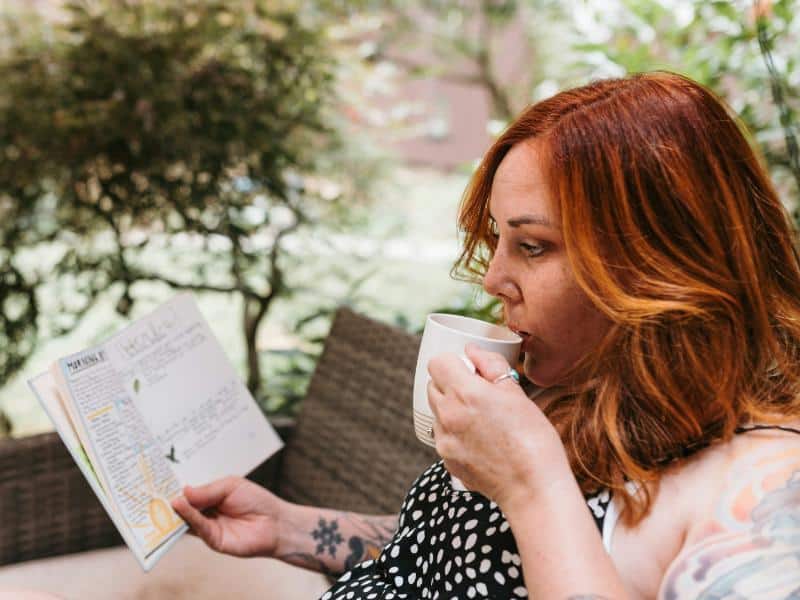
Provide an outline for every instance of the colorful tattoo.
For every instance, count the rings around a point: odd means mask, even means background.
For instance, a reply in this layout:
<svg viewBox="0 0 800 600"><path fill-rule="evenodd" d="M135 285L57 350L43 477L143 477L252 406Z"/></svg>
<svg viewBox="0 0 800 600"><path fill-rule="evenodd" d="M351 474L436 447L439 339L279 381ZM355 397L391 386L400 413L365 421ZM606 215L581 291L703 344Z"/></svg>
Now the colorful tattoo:
<svg viewBox="0 0 800 600"><path fill-rule="evenodd" d="M357 564L366 560L377 558L385 545L390 541L396 530L398 523L396 517L372 518L359 518L355 517L351 519L360 531L358 535L351 536L348 540L350 553L345 560L345 570L349 570Z"/></svg>
<svg viewBox="0 0 800 600"><path fill-rule="evenodd" d="M731 471L737 479L731 481L718 507L715 521L709 524L704 538L680 556L669 570L662 584L660 598L671 600L690 598L709 600L728 598L800 598L800 454L795 447L779 453L755 453L734 463ZM754 472L758 476L746 476Z"/></svg>

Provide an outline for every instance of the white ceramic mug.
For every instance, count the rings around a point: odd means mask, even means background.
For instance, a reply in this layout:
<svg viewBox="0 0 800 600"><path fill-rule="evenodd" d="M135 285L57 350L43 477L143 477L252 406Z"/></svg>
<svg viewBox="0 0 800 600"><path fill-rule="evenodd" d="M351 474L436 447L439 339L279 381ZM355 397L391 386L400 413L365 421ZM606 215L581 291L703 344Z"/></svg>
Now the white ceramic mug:
<svg viewBox="0 0 800 600"><path fill-rule="evenodd" d="M522 339L506 327L463 316L440 313L434 313L427 316L419 352L415 374L413 394L413 418L416 437L425 444L435 448L435 443L430 432L433 426L434 418L428 402L427 387L430 377L428 373L428 362L432 358L443 353L453 353L459 355L474 373L475 368L465 356L464 351L466 344L473 343L487 350L500 354L513 366L518 360ZM453 489L465 490L462 483L453 477Z"/></svg>

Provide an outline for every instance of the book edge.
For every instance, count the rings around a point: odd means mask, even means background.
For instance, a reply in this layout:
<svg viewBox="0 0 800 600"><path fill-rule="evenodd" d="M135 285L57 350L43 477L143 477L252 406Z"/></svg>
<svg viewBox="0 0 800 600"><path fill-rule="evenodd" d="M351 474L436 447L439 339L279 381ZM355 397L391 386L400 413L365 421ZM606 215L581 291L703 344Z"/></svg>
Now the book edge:
<svg viewBox="0 0 800 600"><path fill-rule="evenodd" d="M54 426L56 432L75 463L88 483L117 530L144 572L151 570L168 549L188 530L188 525L184 524L157 549L148 556L140 556L136 545L132 539L125 523L121 518L117 517L105 492L77 454L77 450L65 441L65 435L61 431L56 419L52 416L46 402L42 399L33 382L34 380L47 375L46 371L26 380L28 386Z"/></svg>

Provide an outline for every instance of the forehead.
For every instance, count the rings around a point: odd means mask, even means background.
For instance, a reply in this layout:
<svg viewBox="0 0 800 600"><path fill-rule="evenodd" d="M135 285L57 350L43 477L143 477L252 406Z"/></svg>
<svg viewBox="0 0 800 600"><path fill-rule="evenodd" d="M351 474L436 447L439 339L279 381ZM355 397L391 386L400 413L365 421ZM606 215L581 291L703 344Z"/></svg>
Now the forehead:
<svg viewBox="0 0 800 600"><path fill-rule="evenodd" d="M489 213L498 220L498 215L508 218L521 213L529 213L555 219L555 207L551 201L548 187L540 163L538 152L534 144L523 142L517 144L510 149L499 165L493 178L489 202Z"/></svg>

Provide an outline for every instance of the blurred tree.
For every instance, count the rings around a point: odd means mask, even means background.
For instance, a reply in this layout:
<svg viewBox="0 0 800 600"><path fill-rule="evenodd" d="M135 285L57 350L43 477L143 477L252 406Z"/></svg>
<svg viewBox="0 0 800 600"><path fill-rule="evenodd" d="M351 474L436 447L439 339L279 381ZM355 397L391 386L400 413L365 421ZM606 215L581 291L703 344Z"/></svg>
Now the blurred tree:
<svg viewBox="0 0 800 600"><path fill-rule="evenodd" d="M242 310L240 325L247 352L247 385L257 398L262 394L257 332L275 301L302 292L303 284L287 282L287 274L304 261L304 254L287 243L302 230L321 233L353 219L352 207L367 198L365 180L359 174L369 161L350 161L332 122L335 64L328 53L325 28L304 23L290 4L258 0L235 4L212 0L99 0L66 2L64 20L23 29L7 20L0 70L0 323L0 385L20 368L35 346L37 336L50 337L70 331L103 293L114 293L118 313L129 315L140 282L159 282L171 288L228 295Z"/></svg>
<svg viewBox="0 0 800 600"><path fill-rule="evenodd" d="M485 90L491 107L491 118L506 123L531 101L533 87L549 74L550 34L564 24L567 16L561 3L556 0L351 0L319 0L319 5L340 18L348 15L362 26L351 28L352 40L359 44L363 58L373 63L387 63L399 68L404 76L431 78L479 87Z"/></svg>
<svg viewBox="0 0 800 600"><path fill-rule="evenodd" d="M569 20L561 2L554 0L438 0L434 1L354 0L316 0L312 5L347 26L341 28L343 45L351 47L350 59L356 57L386 78L386 72L399 88L407 78L423 78L475 87L484 91L490 108L487 129L495 135L522 109L541 94L539 83L554 73L553 53L558 46L552 42ZM467 297L455 300L454 304L437 310L492 320L498 320L501 307L498 299L488 298L477 289ZM398 318L398 324L417 332L417 326ZM394 110L391 106L386 112L410 115L413 122L414 112ZM372 85L373 90L389 86ZM360 105L372 107L362 100Z"/></svg>
<svg viewBox="0 0 800 600"><path fill-rule="evenodd" d="M795 181L795 198L800 198L800 149L797 138L800 127L797 120L797 112L786 96L786 83L776 65L773 54L773 38L770 34L770 13L771 3L764 0L756 0L755 9L756 26L759 48L764 60L768 73L773 102L778 112L779 122L782 129L785 143L785 160L781 157L774 157L773 162L785 167L789 170ZM794 13L786 10L787 7L785 1L781 7L785 15L784 20L793 20ZM794 215L796 224L800 221L800 208L795 201ZM798 97L796 88L794 94L795 105Z"/></svg>

